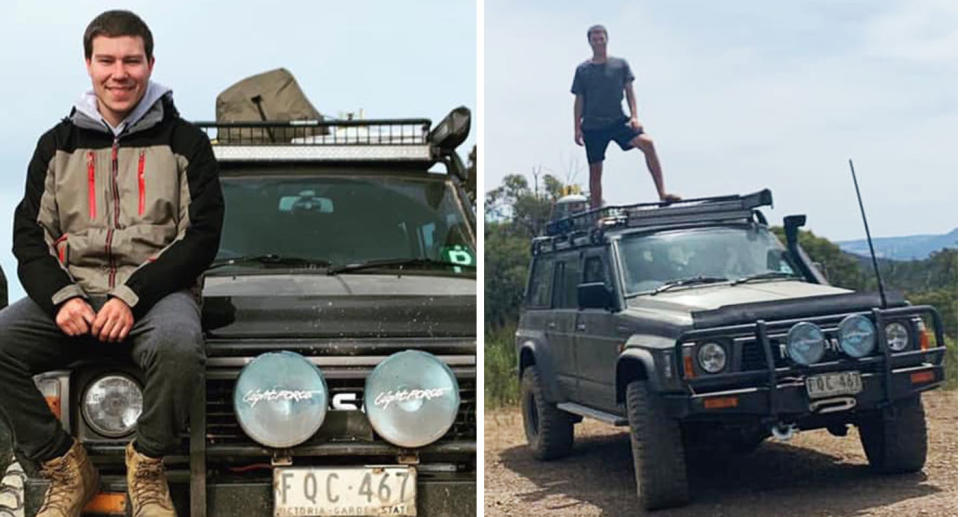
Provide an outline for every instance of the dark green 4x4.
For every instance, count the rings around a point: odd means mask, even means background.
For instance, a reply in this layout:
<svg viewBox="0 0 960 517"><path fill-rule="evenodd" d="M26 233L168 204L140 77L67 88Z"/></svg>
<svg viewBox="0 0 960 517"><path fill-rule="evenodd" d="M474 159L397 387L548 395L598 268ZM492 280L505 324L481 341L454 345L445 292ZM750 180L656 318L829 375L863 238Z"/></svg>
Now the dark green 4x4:
<svg viewBox="0 0 960 517"><path fill-rule="evenodd" d="M786 247L771 233L759 207L773 204L769 189L750 195L695 199L669 205L645 204L599 209L552 221L545 236L534 239L526 302L516 334L525 432L535 457L545 460L566 456L573 444L573 425L585 416L619 426L629 426L638 495L646 509L683 505L689 500L686 457L693 454L751 450L771 435L786 440L796 431L823 428L840 437L850 424L857 426L870 465L880 472L910 472L922 469L926 458L926 424L919 393L937 387L943 380L944 341L940 315L929 306L911 306L898 294L857 293L831 286L796 241L804 216L785 217Z"/></svg>

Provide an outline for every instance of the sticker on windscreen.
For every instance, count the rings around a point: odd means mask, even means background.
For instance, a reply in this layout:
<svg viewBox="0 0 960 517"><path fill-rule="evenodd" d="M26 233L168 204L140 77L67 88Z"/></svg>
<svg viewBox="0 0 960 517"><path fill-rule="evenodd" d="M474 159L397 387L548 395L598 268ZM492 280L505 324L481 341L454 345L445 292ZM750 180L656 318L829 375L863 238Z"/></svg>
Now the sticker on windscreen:
<svg viewBox="0 0 960 517"><path fill-rule="evenodd" d="M445 261L458 265L454 267L454 271L458 273L462 272L462 266L476 267L476 261L472 250L465 246L461 245L456 245L449 247L445 247L441 249L441 255Z"/></svg>

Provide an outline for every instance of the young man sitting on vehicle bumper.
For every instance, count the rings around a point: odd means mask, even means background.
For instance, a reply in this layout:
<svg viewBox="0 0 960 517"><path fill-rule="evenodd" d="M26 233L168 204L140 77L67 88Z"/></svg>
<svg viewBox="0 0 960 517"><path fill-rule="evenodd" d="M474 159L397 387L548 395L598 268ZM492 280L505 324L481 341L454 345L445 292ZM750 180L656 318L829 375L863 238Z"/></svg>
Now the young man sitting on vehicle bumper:
<svg viewBox="0 0 960 517"><path fill-rule="evenodd" d="M176 449L196 387L204 380L204 357L196 280L212 260L218 247L223 209L217 166L207 136L180 118L169 90L149 80L154 65L152 36L144 21L128 11L107 11L93 20L84 33L85 63L93 85L65 119L41 137L28 169L25 195L15 212L14 251L19 263L18 274L28 296L0 312L0 411L10 423L19 452L38 463L50 484L37 516L76 516L99 489L99 477L81 445L64 430L33 383L32 375L119 350L129 354L144 373L143 407L135 436L126 449L128 491L135 516L174 515L161 458Z"/></svg>

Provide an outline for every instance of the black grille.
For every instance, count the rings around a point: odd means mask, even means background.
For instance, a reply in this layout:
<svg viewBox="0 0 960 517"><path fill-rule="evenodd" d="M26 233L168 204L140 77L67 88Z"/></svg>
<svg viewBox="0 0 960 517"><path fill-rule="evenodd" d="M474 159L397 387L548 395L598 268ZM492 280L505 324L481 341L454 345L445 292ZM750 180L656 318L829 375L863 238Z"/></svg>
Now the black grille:
<svg viewBox="0 0 960 517"><path fill-rule="evenodd" d="M766 361L763 350L759 342L753 341L743 343L742 348L741 371L761 370L766 370ZM776 368L789 366L789 360L782 357L779 345L776 341L771 341L770 346Z"/></svg>

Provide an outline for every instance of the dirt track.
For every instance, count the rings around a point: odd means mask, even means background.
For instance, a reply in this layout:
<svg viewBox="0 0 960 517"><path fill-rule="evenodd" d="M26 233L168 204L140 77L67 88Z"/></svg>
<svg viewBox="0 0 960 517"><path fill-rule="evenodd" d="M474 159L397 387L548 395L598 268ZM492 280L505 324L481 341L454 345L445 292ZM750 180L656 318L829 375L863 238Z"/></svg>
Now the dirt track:
<svg viewBox="0 0 960 517"><path fill-rule="evenodd" d="M957 392L938 391L924 395L928 429L928 457L925 469L917 474L881 477L870 472L854 426L845 438L837 438L824 431L802 432L787 443L767 441L753 454L731 458L723 464L694 464L690 470L691 504L683 508L652 513L658 516L873 516L957 516ZM485 411L485 515L583 516L643 515L635 506L632 463L626 430L591 421L577 425L573 455L553 462L538 462L527 452L518 409Z"/></svg>

